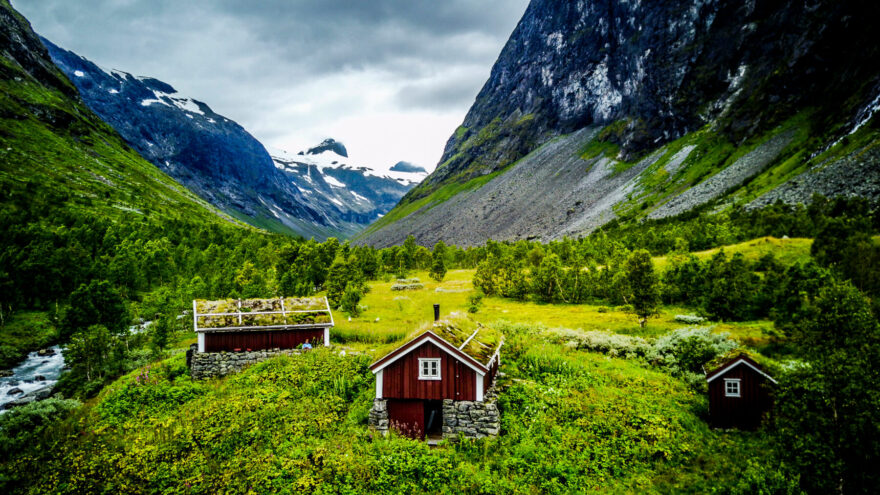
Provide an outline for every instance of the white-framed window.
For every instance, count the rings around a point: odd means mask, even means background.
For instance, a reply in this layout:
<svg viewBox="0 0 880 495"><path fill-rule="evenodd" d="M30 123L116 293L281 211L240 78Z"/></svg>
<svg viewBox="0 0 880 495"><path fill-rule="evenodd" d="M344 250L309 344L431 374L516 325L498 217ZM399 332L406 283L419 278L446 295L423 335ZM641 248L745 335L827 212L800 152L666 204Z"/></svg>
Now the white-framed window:
<svg viewBox="0 0 880 495"><path fill-rule="evenodd" d="M441 358L419 358L419 380L441 380L441 375L440 370L441 362Z"/></svg>
<svg viewBox="0 0 880 495"><path fill-rule="evenodd" d="M741 397L741 379L724 379L724 385L725 397Z"/></svg>

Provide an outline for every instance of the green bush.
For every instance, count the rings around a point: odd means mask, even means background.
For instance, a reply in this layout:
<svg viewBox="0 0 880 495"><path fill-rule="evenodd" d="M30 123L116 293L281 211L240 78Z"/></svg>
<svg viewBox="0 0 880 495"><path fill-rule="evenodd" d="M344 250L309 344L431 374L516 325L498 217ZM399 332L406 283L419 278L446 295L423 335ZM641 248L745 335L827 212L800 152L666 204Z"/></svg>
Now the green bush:
<svg viewBox="0 0 880 495"><path fill-rule="evenodd" d="M49 398L18 407L0 415L0 461L6 461L13 455L27 447L37 444L42 440L42 436L52 424L65 418L68 414L81 406L80 401L55 398Z"/></svg>
<svg viewBox="0 0 880 495"><path fill-rule="evenodd" d="M714 358L738 347L737 342L729 339L727 334L718 334L712 333L712 327L684 327L676 330L658 338L655 342L651 352L647 357L650 362L669 368L676 372L702 373L704 365Z"/></svg>

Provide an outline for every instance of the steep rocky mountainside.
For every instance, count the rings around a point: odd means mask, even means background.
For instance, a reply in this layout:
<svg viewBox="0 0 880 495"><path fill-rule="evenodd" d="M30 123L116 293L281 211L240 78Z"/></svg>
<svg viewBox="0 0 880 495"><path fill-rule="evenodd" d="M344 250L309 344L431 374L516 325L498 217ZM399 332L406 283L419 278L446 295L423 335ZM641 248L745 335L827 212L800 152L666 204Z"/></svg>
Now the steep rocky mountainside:
<svg viewBox="0 0 880 495"><path fill-rule="evenodd" d="M845 160L843 169L875 172L876 120L872 117L880 102L880 46L870 20L880 18L880 6L869 2L818 0L810 2L785 1L681 0L666 2L636 2L621 0L582 0L575 2L533 0L502 52L464 122L449 140L437 170L404 198L399 206L366 232L363 241L383 245L398 242L411 232L425 244L440 240L469 244L491 237L509 239L583 234L616 217L669 216L709 202L762 203L758 196L796 201L809 199L809 188L788 186L784 195L771 190L800 174ZM559 198L524 205L520 213L527 218L501 225L492 211L504 209L487 198L490 190L511 205L530 196L522 188L534 188L534 196ZM581 168L567 183L515 180L505 176L533 169L537 176L546 175L545 167ZM463 190L485 207L466 210L443 204ZM874 195L864 184L839 185L833 191ZM568 202L565 198L584 183L590 181L590 195ZM632 175L624 192L609 186L627 175ZM467 227L475 233L453 235L450 224ZM562 135L568 146L546 144ZM607 180L596 176L607 161ZM546 145L563 155L546 156ZM429 220L429 216L444 219L444 225ZM595 198L598 190L610 195ZM452 215L467 210L471 216ZM577 167L568 163L578 157Z"/></svg>
<svg viewBox="0 0 880 495"><path fill-rule="evenodd" d="M135 150L167 174L225 212L258 227L323 239L330 236L349 237L389 210L414 184L397 182L394 178L359 176L358 171L349 171L342 187L355 187L349 194L335 192L320 178L304 177L279 166L262 144L237 123L212 111L207 104L181 95L171 86L154 78L136 77L126 72L105 69L74 53L42 39L54 61L76 86L88 106L122 135ZM347 158L347 151L342 143L329 139L303 153L308 158L328 153Z"/></svg>
<svg viewBox="0 0 880 495"><path fill-rule="evenodd" d="M0 0L0 142L0 202L5 208L6 221L13 221L21 211L43 211L47 218L64 211L89 212L95 216L140 222L145 216L156 215L171 218L186 217L195 222L227 222L231 219L161 172L131 149L115 131L89 110L79 96L76 88L53 63L47 51L27 21L13 9L7 0Z"/></svg>
<svg viewBox="0 0 880 495"><path fill-rule="evenodd" d="M125 72L103 69L77 54L62 49L43 39L53 60L75 85L90 108L118 131L135 150L167 174L220 209L252 224L275 230L324 237L331 229L331 220L322 212L311 206L303 195L276 170L271 159L261 144L236 123L215 113L204 103L184 97L168 84L152 78L135 77Z"/></svg>

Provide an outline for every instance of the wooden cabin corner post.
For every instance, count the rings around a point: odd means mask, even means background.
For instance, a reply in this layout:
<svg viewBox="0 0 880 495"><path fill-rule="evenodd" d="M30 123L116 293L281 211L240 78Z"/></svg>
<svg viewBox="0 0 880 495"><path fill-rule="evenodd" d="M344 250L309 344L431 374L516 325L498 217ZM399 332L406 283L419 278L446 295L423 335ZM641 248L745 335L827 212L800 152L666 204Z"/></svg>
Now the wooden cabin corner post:
<svg viewBox="0 0 880 495"><path fill-rule="evenodd" d="M376 383L375 387L376 389L376 399L383 399L383 370L379 370L379 371L375 373Z"/></svg>
<svg viewBox="0 0 880 495"><path fill-rule="evenodd" d="M193 299L193 316L194 330L197 334L198 347L197 351L201 353L205 353L205 334L198 331L198 322L197 305L197 301Z"/></svg>
<svg viewBox="0 0 880 495"><path fill-rule="evenodd" d="M330 327L324 327L324 346L329 348L330 344ZM329 302L326 296L324 298L327 309L329 315L331 320L330 322L330 326L334 326L334 321L331 308L330 307Z"/></svg>

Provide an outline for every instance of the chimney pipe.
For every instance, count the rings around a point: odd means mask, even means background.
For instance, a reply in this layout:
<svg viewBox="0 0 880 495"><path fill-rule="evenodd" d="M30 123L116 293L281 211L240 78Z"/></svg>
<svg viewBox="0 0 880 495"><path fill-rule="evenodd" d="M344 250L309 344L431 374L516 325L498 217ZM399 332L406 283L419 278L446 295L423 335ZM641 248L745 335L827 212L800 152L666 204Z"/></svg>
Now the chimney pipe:
<svg viewBox="0 0 880 495"><path fill-rule="evenodd" d="M440 317L440 306L439 304L435 304L433 305L434 313L434 322L439 321Z"/></svg>

